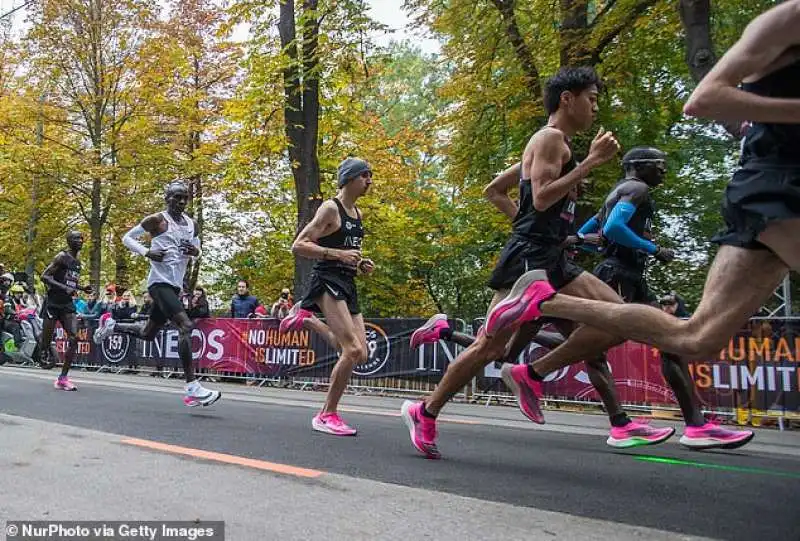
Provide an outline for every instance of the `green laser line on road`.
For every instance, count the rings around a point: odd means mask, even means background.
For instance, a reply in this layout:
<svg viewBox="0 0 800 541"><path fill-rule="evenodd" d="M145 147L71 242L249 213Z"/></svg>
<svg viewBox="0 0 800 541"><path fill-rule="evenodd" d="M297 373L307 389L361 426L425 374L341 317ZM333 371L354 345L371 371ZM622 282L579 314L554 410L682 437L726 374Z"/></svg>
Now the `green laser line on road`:
<svg viewBox="0 0 800 541"><path fill-rule="evenodd" d="M675 465L679 465L699 468L729 471L744 473L768 475L800 479L800 473L788 472L758 468L743 467L691 461L666 457L647 455L638 455L633 458L639 461Z"/></svg>

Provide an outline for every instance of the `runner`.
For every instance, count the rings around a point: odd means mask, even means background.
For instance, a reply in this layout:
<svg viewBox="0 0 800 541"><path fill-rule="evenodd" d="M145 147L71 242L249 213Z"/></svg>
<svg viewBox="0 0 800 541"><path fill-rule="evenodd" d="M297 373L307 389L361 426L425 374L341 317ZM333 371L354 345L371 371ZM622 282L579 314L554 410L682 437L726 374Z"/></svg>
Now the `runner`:
<svg viewBox="0 0 800 541"><path fill-rule="evenodd" d="M172 182L166 188L166 210L149 216L125 234L122 241L131 251L151 260L147 286L153 305L147 323L117 323L106 313L100 318L100 325L93 338L98 345L114 332L126 333L142 340L153 340L157 334L169 321L179 330L178 352L182 363L186 381L184 403L187 407L209 406L221 398L221 392L204 388L195 376L191 347L191 336L194 326L185 310L180 297L189 257L199 257L201 252L196 221L184 213L189 195L188 187L180 182ZM136 240L144 234L149 234L151 240L149 249Z"/></svg>
<svg viewBox="0 0 800 541"><path fill-rule="evenodd" d="M513 232L492 274L489 284L495 291L492 307L504 298L517 278L531 268L546 268L558 280L558 287L576 294L622 302L610 288L575 265L566 255L566 240L573 226L578 187L591 170L611 160L620 148L613 134L601 129L593 141L586 160L578 165L572 154L569 138L590 128L597 113L597 96L602 84L592 68L564 68L546 84L545 106L550 116L548 124L533 135L525 148L521 167L513 166L497 177L486 189L487 198L513 221ZM429 458L440 458L436 442L436 417L446 402L488 364L496 359L513 358L527 345L540 328L535 323L515 335L512 330L489 337L479 332L477 340L456 358L431 396L420 402L404 402L401 413L408 427L414 447ZM610 414L615 421L611 436L622 445L662 442L673 434L673 428L658 429L630 421L619 406L605 359L596 352L590 361L593 379L605 402L612 405ZM519 208L507 193L518 180L520 191ZM540 410L523 411L528 418L539 423L545 422ZM569 334L573 329L559 323L562 333Z"/></svg>
<svg viewBox="0 0 800 541"><path fill-rule="evenodd" d="M656 308L642 305L620 305L584 299L557 292L540 273L527 273L515 284L513 294L491 312L487 324L488 334L506 335L513 328L543 316L564 318L604 328L618 336L649 344L688 359L700 359L715 355L773 293L790 269L800 270L800 157L796 149L800 130L800 37L796 30L800 22L800 0L789 0L753 19L736 43L700 83L685 106L687 114L719 120L752 123L743 142L740 164L726 190L722 207L727 229L713 239L721 245L709 272L699 307L688 320L678 319ZM538 396L537 385L530 384L546 374L535 364L525 385L534 407ZM558 362L547 362L548 370L568 366L580 356L562 351ZM729 446L723 435L718 447Z"/></svg>
<svg viewBox="0 0 800 541"><path fill-rule="evenodd" d="M58 253L42 274L41 278L47 289L44 305L42 309L43 326L39 348L41 359L40 364L41 368L52 368L57 360L50 358L51 344L56 323L60 321L67 341L67 346L61 372L54 384L55 389L67 391L76 391L77 387L69 379L68 374L77 350L77 316L72 296L78 290L90 293L92 289L91 285L79 286L81 263L78 257L84 241L82 233L74 230L66 235L67 249Z"/></svg>
<svg viewBox="0 0 800 541"><path fill-rule="evenodd" d="M303 257L318 260L311 275L307 293L280 325L280 332L296 330L305 325L322 333L327 341L336 343L341 354L333 370L324 408L312 419L312 429L339 436L354 436L358 431L344 422L336 409L345 390L354 366L367 361L366 337L363 318L359 307L355 277L360 272L368 275L376 268L371 260L362 258L361 248L364 235L361 214L355 202L367 193L372 183L372 170L367 162L358 158L347 158L338 167L338 193L334 198L323 203L310 223L300 232L292 247L294 253ZM312 317L314 312L322 314L326 321L326 325Z"/></svg>
<svg viewBox="0 0 800 541"><path fill-rule="evenodd" d="M651 227L654 214L654 206L650 197L650 189L662 184L666 170L666 155L658 149L647 147L637 147L628 152L623 159L625 177L610 192L601 211L585 223L578 233L576 242L589 251L597 251L597 240L602 233L609 243L601 249L606 258L592 272L621 295L625 301L651 304L657 301L649 290L644 276L648 252L663 262L671 261L675 255L671 250L659 247L651 242ZM662 357L662 373L675 394L688 428L682 443L694 448L704 448L706 442L697 436L695 428L707 425L693 393L694 387L686 366L672 355L664 353ZM412 335L412 347L442 339L468 346L475 338L461 333L455 333L448 327L446 314L437 314ZM648 443L634 438L616 438L613 426L628 419L624 412L615 410L619 402L603 398L609 393L603 388L608 380L613 386L613 378L599 378L594 374L593 363L587 363L587 371L603 402L612 424L612 432L607 441L610 446L625 447ZM513 371L527 370L525 366L516 365L514 355L500 370L508 388L519 391L519 387L514 380ZM533 341L550 349L564 342L563 337L541 330ZM751 431L732 432L731 437L736 437L744 444L753 436Z"/></svg>

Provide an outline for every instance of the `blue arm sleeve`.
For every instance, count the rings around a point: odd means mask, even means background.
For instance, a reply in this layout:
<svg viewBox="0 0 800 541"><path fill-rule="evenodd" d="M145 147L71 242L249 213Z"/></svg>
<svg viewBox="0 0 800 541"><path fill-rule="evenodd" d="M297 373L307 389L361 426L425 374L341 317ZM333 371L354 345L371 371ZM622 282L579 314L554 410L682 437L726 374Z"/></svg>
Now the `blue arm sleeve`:
<svg viewBox="0 0 800 541"><path fill-rule="evenodd" d="M584 223L582 227L579 229L578 233L584 235L586 234L597 233L600 227L599 221L595 215Z"/></svg>
<svg viewBox="0 0 800 541"><path fill-rule="evenodd" d="M636 211L636 207L633 203L626 201L621 201L616 204L611 212L603 230L603 235L611 241L633 249L641 250L651 254L656 254L657 248L655 244L635 234L627 224Z"/></svg>

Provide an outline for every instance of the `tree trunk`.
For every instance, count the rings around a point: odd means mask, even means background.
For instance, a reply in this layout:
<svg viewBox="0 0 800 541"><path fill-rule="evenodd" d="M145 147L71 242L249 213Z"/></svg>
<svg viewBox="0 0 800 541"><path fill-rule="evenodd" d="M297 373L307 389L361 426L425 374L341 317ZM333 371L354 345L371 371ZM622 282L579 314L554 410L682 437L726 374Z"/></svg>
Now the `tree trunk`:
<svg viewBox="0 0 800 541"><path fill-rule="evenodd" d="M26 280L31 290L33 290L35 281L34 276L36 271L35 267L36 259L34 247L38 232L38 225L40 217L39 206L39 178L35 173L32 178L31 187L31 209L29 217L26 239L26 250L25 271L27 276ZM43 142L43 120L40 109L40 114L37 120L36 131L36 140L37 146L41 146ZM40 107L44 104L45 94L40 95Z"/></svg>
<svg viewBox="0 0 800 541"><path fill-rule="evenodd" d="M204 217L202 176L198 174L192 178L190 186L190 206L192 217L197 221L198 234L202 246L204 235ZM187 269L187 275L186 279L188 291L193 291L197 284L199 276L200 257L193 264L191 261ZM195 133L196 139L195 143L199 145L199 133Z"/></svg>
<svg viewBox="0 0 800 541"><path fill-rule="evenodd" d="M495 5L499 11L506 26L506 35L513 47L516 55L525 72L528 79L531 94L536 101L541 97L541 86L539 74L535 64L533 56L519 29L514 9L514 0L494 0Z"/></svg>
<svg viewBox="0 0 800 541"><path fill-rule="evenodd" d="M288 62L283 71L285 101L284 108L285 131L288 142L288 152L294 180L297 200L297 235L310 221L322 203L317 152L319 105L319 90L317 49L319 32L319 19L315 12L304 18L302 47L297 46L294 0L287 0L281 3L278 25L282 47L288 57ZM295 297L300 298L306 292L313 261L295 255L294 291ZM304 15L317 10L318 0L303 0Z"/></svg>
<svg viewBox="0 0 800 541"><path fill-rule="evenodd" d="M122 291L128 289L130 285L129 282L128 270L129 264L127 249L123 244L121 238L117 238L115 244L115 282L118 294L121 294Z"/></svg>
<svg viewBox="0 0 800 541"><path fill-rule="evenodd" d="M682 23L686 36L686 62L691 75L695 82L699 82L716 64L717 58L714 52L710 27L710 0L679 0L679 10ZM733 137L739 138L741 134L741 126L737 123L720 123Z"/></svg>
<svg viewBox="0 0 800 541"><path fill-rule="evenodd" d="M591 31L588 25L588 0L560 0L562 19L560 30L560 58L561 66L576 66L584 64L591 64L591 52L587 47L590 42L589 38Z"/></svg>

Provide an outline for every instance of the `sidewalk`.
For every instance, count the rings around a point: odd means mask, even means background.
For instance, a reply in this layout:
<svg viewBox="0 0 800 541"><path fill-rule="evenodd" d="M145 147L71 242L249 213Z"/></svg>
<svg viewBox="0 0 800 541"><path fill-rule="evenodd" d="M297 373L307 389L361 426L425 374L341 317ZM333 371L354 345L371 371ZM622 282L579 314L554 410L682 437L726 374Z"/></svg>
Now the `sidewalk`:
<svg viewBox="0 0 800 541"><path fill-rule="evenodd" d="M523 418L517 407L454 402L447 405L439 419L445 423L475 424L529 430L534 430L593 435L604 438L608 436L608 421L604 414L578 413L550 410L545 412L546 425L536 425ZM325 393L317 391L303 391L270 387L256 387L233 383L208 383L207 387L223 391L223 401L230 400L308 408L312 410L319 409L324 401ZM99 385L179 394L183 392L183 382L179 379L155 378L143 375L99 373L76 370L71 375L77 385ZM755 440L746 447L751 450L758 452L800 456L800 431L781 431L769 428L752 428L756 433ZM340 410L366 414L399 417L403 398L349 394L343 398ZM56 376L55 371L45 371L28 368L20 368L6 365L0 371L22 376L50 381ZM684 425L676 421L653 418L652 423L662 426L674 426L680 435ZM666 444L678 445L676 437Z"/></svg>

